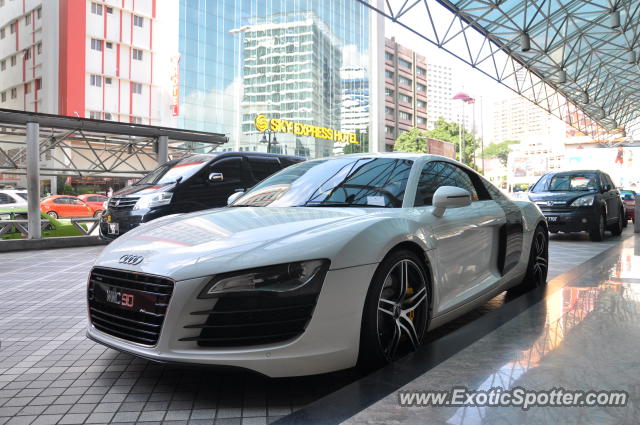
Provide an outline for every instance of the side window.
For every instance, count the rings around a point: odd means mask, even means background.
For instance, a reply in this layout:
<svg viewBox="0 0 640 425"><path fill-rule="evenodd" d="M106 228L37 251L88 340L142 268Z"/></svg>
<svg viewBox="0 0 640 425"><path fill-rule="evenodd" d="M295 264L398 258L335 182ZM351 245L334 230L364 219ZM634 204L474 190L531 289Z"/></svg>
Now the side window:
<svg viewBox="0 0 640 425"><path fill-rule="evenodd" d="M9 204L14 203L13 199L7 195L5 194L0 193L0 205L3 204Z"/></svg>
<svg viewBox="0 0 640 425"><path fill-rule="evenodd" d="M250 165L253 175L256 181L260 181L268 177L276 172L280 170L281 166L277 159L273 158L253 157L248 157L248 161Z"/></svg>
<svg viewBox="0 0 640 425"><path fill-rule="evenodd" d="M236 182L242 182L242 158L236 157L230 157L228 158L223 158L217 161L211 166L210 171L212 173L223 173L223 183Z"/></svg>
<svg viewBox="0 0 640 425"><path fill-rule="evenodd" d="M55 204L68 204L68 198L56 198L54 201Z"/></svg>
<svg viewBox="0 0 640 425"><path fill-rule="evenodd" d="M414 206L428 206L432 204L433 195L440 186L456 186L468 190L471 194L473 202L479 199L477 190L467 172L454 164L438 161L433 161L424 165L419 179Z"/></svg>
<svg viewBox="0 0 640 425"><path fill-rule="evenodd" d="M613 181L608 174L604 173L603 174L608 184L610 185L611 189L615 189L616 187Z"/></svg>

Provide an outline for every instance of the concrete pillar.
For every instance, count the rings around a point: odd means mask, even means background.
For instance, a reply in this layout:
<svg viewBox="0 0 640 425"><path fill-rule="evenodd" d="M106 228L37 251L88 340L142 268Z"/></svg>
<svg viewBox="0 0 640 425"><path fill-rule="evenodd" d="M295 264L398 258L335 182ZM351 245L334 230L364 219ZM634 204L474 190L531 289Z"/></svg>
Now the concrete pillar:
<svg viewBox="0 0 640 425"><path fill-rule="evenodd" d="M163 164L168 161L168 136L159 136L157 143L157 159L158 165Z"/></svg>
<svg viewBox="0 0 640 425"><path fill-rule="evenodd" d="M39 143L39 124L30 122L26 127L26 139L27 145L26 149L27 155L27 179L28 201L28 239L41 239L40 190L40 172L39 168L40 164Z"/></svg>
<svg viewBox="0 0 640 425"><path fill-rule="evenodd" d="M56 195L58 194L57 187L57 176L51 176L51 186L50 184L51 189L51 193L52 195Z"/></svg>
<svg viewBox="0 0 640 425"><path fill-rule="evenodd" d="M640 194L635 195L635 216L634 233L640 233Z"/></svg>

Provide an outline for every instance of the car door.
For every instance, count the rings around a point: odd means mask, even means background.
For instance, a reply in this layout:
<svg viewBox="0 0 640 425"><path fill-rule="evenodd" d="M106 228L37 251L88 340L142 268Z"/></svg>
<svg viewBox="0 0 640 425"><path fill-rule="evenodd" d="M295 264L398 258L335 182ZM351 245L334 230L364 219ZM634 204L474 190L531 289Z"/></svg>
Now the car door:
<svg viewBox="0 0 640 425"><path fill-rule="evenodd" d="M59 217L66 217L70 216L71 212L69 201L70 198L66 197L60 197L53 200L53 205L51 209L58 214Z"/></svg>
<svg viewBox="0 0 640 425"><path fill-rule="evenodd" d="M601 179L603 190L603 199L607 206L607 221L609 224L614 223L619 219L620 211L620 207L619 196L618 192L609 175L605 173L601 173ZM604 191L605 188L609 190Z"/></svg>
<svg viewBox="0 0 640 425"><path fill-rule="evenodd" d="M0 193L0 208L8 207L12 206L16 203L15 202L12 197L11 198L8 194L2 193Z"/></svg>
<svg viewBox="0 0 640 425"><path fill-rule="evenodd" d="M70 216L75 217L87 217L93 214L89 206L81 200L77 198L68 197L69 203L68 207L70 211Z"/></svg>
<svg viewBox="0 0 640 425"><path fill-rule="evenodd" d="M433 313L438 314L454 308L476 296L499 281L498 258L499 236L500 228L506 222L504 211L491 197L479 178L467 170L452 163L443 161L430 161L424 165L419 178L414 206L424 208L423 216L429 224L431 234L435 243L435 258L437 273L437 284L438 310ZM468 190L472 196L472 202L469 206L447 210L442 217L434 217L432 213L433 209L431 205L433 195L440 186L456 186Z"/></svg>
<svg viewBox="0 0 640 425"><path fill-rule="evenodd" d="M248 162L252 177L252 186L270 176L280 170L282 167L277 157L248 156Z"/></svg>
<svg viewBox="0 0 640 425"><path fill-rule="evenodd" d="M242 157L231 156L221 158L216 161L210 166L209 173L218 173L222 174L222 180L209 181L206 188L207 194L207 201L210 207L222 207L227 205L227 199L238 189L246 190L249 186L247 184L249 177Z"/></svg>

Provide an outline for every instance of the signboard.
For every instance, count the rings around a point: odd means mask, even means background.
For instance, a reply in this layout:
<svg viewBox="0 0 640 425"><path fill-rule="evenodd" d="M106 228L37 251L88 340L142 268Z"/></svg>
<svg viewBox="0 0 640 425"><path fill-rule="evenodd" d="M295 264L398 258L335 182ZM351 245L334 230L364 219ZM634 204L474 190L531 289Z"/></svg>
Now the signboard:
<svg viewBox="0 0 640 425"><path fill-rule="evenodd" d="M179 102L180 70L180 55L172 57L171 62L172 69L171 70L171 105L170 105L172 116L175 117L179 115Z"/></svg>
<svg viewBox="0 0 640 425"><path fill-rule="evenodd" d="M359 144L355 133L349 133L329 128L294 122L274 118L270 119L263 115L257 115L254 122L256 129L260 132L270 131L278 133L288 133L300 136L312 137L344 143Z"/></svg>

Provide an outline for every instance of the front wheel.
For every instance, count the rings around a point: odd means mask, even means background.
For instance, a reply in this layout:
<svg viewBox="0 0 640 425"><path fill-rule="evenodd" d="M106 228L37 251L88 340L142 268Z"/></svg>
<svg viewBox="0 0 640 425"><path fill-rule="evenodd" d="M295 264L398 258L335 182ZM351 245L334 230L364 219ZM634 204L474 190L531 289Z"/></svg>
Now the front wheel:
<svg viewBox="0 0 640 425"><path fill-rule="evenodd" d="M598 220L596 224L589 233L591 240L597 242L603 240L605 235L605 227L606 219L604 213L601 213Z"/></svg>
<svg viewBox="0 0 640 425"><path fill-rule="evenodd" d="M619 216L617 222L611 227L611 231L613 236L619 236L623 232L624 226L623 219L626 223L626 218L622 212L619 212Z"/></svg>
<svg viewBox="0 0 640 425"><path fill-rule="evenodd" d="M47 211L47 215L53 218L54 219L58 219L58 215L57 213L53 211L49 211L48 213Z"/></svg>
<svg viewBox="0 0 640 425"><path fill-rule="evenodd" d="M363 314L358 365L365 370L372 370L394 361L417 349L423 341L428 326L431 296L430 279L421 259L412 251L399 250L387 256L379 266L374 275L366 299Z"/></svg>

